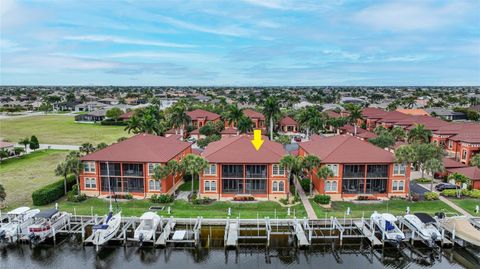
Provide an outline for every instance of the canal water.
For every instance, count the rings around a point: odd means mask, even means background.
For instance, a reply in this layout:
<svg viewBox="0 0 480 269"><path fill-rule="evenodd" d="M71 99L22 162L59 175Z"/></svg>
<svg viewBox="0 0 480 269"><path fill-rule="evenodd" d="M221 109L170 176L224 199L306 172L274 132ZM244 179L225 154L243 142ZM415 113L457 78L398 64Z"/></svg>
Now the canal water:
<svg viewBox="0 0 480 269"><path fill-rule="evenodd" d="M149 246L140 247L132 245L126 247L119 245L109 245L96 252L94 246L84 246L73 238L65 238L55 245L51 241L34 247L24 244L0 247L0 268L30 268L66 268L70 269L81 268L110 268L114 269L125 268L133 269L148 268L164 268L183 269L196 268L207 269L226 268L237 269L298 268L332 269L337 268L372 269L379 268L453 268L480 269L480 261L477 250L466 250L459 247L441 250L439 255L432 254L430 250L420 247L415 247L416 253L412 252L410 247L399 250L393 247L385 247L385 249L372 249L365 240L344 241L343 246L339 247L339 242L321 242L305 250L295 249L293 241L286 236L277 236L271 240L271 248L266 248L264 243L254 244L243 244L236 250L225 250L222 245L223 239L214 235L211 240L202 240L201 247L181 246L169 246L162 249ZM209 238L208 235L201 238Z"/></svg>

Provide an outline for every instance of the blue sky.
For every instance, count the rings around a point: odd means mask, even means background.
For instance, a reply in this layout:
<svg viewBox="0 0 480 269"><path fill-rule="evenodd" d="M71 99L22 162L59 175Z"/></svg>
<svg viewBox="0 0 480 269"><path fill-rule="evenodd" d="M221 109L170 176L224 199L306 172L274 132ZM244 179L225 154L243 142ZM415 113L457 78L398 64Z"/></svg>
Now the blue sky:
<svg viewBox="0 0 480 269"><path fill-rule="evenodd" d="M21 1L1 0L0 5L1 34L0 39L0 84L5 85L234 85L242 86L267 85L480 85L480 0L431 1L427 0L413 1L358 1L334 0L328 1L258 0L144 1L140 0L122 1L59 0L55 1Z"/></svg>

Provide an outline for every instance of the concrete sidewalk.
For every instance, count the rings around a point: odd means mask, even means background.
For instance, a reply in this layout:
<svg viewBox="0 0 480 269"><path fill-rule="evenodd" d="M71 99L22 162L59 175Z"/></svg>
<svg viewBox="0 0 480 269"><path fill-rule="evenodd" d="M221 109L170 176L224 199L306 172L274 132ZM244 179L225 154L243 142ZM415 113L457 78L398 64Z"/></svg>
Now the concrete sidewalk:
<svg viewBox="0 0 480 269"><path fill-rule="evenodd" d="M297 191L303 204L308 216L308 219L312 220L316 220L317 218L317 216L306 195L304 191L299 182L297 177L294 177L294 184Z"/></svg>
<svg viewBox="0 0 480 269"><path fill-rule="evenodd" d="M457 205L445 197L440 195L440 192L439 195L439 200L445 203L451 207L465 216L470 217L472 217L472 215L468 212ZM430 187L429 185L427 186L424 184L416 184L419 186L429 191L430 191ZM434 188L434 192L436 192L435 190Z"/></svg>

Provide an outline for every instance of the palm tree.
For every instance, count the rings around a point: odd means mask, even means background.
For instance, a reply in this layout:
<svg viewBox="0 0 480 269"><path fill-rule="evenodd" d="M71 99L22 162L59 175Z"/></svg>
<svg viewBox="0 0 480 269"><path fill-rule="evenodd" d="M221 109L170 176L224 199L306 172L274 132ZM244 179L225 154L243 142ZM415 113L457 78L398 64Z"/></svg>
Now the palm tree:
<svg viewBox="0 0 480 269"><path fill-rule="evenodd" d="M276 120L281 113L280 109L280 105L278 101L274 96L269 96L266 100L263 106L263 110L262 111L263 113L269 121L270 140L273 141L273 130L274 120Z"/></svg>
<svg viewBox="0 0 480 269"><path fill-rule="evenodd" d="M74 174L76 179L77 191L78 194L80 194L80 190L79 177L82 172L84 168L83 162L80 160L80 156L79 152L75 152L73 151L68 154L66 158L66 161L69 172Z"/></svg>
<svg viewBox="0 0 480 269"><path fill-rule="evenodd" d="M185 158L182 159L182 163L181 163L183 170L188 172L191 176L191 192L193 195L194 191L194 175L196 168L196 159L197 155L192 154L188 154Z"/></svg>
<svg viewBox="0 0 480 269"><path fill-rule="evenodd" d="M470 164L473 166L475 166L479 168L480 168L480 153L477 153L477 154L473 156L470 160Z"/></svg>
<svg viewBox="0 0 480 269"><path fill-rule="evenodd" d="M104 149L104 148L108 147L108 144L107 144L103 142L102 142L98 144L96 148L98 150Z"/></svg>
<svg viewBox="0 0 480 269"><path fill-rule="evenodd" d="M198 175L199 188L198 192L199 194L201 193L200 174L201 173L207 168L209 164L207 160L200 156L196 155L195 154L196 158L195 162L196 166L196 168L194 171L195 174Z"/></svg>
<svg viewBox="0 0 480 269"><path fill-rule="evenodd" d="M323 179L325 182L329 177L333 177L334 176L334 172L330 169L331 168L327 166L323 166L318 169L317 172L317 177Z"/></svg>
<svg viewBox="0 0 480 269"><path fill-rule="evenodd" d="M170 160L167 164L167 166L170 172L173 176L174 177L174 181L178 174L182 173L183 171L182 165L176 160L174 159L172 160Z"/></svg>
<svg viewBox="0 0 480 269"><path fill-rule="evenodd" d="M187 110L185 105L181 104L176 106L172 109L172 113L170 115L170 119L171 123L176 129L180 128L180 132L181 138L183 141L184 131L185 127L191 122L191 118L186 114Z"/></svg>
<svg viewBox="0 0 480 269"><path fill-rule="evenodd" d="M301 170L303 158L299 156L295 157L291 155L285 155L280 161L280 165L284 167L286 167L285 168L287 172L287 177L288 181L287 184L290 185L290 181L291 175L296 173ZM287 201L289 198L289 192L287 192Z"/></svg>
<svg viewBox="0 0 480 269"><path fill-rule="evenodd" d="M306 169L310 179L310 182L309 193L312 194L313 185L313 181L312 174L313 170L319 167L321 162L320 158L314 155L308 155L303 159L303 163L302 164L304 169Z"/></svg>
<svg viewBox="0 0 480 269"><path fill-rule="evenodd" d="M27 147L30 143L30 139L27 137L26 137L22 139L17 143L24 146L25 150L26 153L27 151Z"/></svg>
<svg viewBox="0 0 480 269"><path fill-rule="evenodd" d="M85 153L87 155L95 151L95 147L90 143L84 143L80 146L79 150L81 153Z"/></svg>
<svg viewBox="0 0 480 269"><path fill-rule="evenodd" d="M462 174L456 172L454 173L453 173L448 176L448 180L452 180L455 181L455 184L460 185L460 188L457 188L457 197L460 197L460 191L462 187L462 185L469 182L470 180L470 179Z"/></svg>
<svg viewBox="0 0 480 269"><path fill-rule="evenodd" d="M430 159L425 162L425 169L427 172L432 174L432 178L430 186L430 191L433 192L433 178L435 173L443 172L445 168L444 167L443 162L437 159Z"/></svg>
<svg viewBox="0 0 480 269"><path fill-rule="evenodd" d="M244 115L242 109L239 108L237 104L233 104L229 106L225 116L225 118L228 122L229 125L233 125L232 124L238 127L237 125L239 121Z"/></svg>
<svg viewBox="0 0 480 269"><path fill-rule="evenodd" d="M245 133L252 132L253 130L253 122L249 117L242 115L237 124L237 135L240 133Z"/></svg>
<svg viewBox="0 0 480 269"><path fill-rule="evenodd" d="M140 132L139 130L141 129L140 125L141 125L139 116L138 116L136 112L130 118L127 122L127 125L124 130L128 132L129 133L133 132L135 134Z"/></svg>
<svg viewBox="0 0 480 269"><path fill-rule="evenodd" d="M357 132L357 124L359 119L362 119L363 115L362 114L362 109L360 106L352 104L346 104L345 107L349 113L348 119L350 123L352 123L354 126L354 136L356 136Z"/></svg>
<svg viewBox="0 0 480 269"><path fill-rule="evenodd" d="M406 135L405 130L401 127L397 126L393 128L392 127L391 134L397 141L400 140L404 140Z"/></svg>
<svg viewBox="0 0 480 269"><path fill-rule="evenodd" d="M155 180L160 181L167 178L170 174L171 172L168 166L164 165L158 165L154 167L154 169L152 177Z"/></svg>
<svg viewBox="0 0 480 269"><path fill-rule="evenodd" d="M297 119L297 120L300 125L301 126L306 129L306 138L309 139L310 135L310 130L314 127L316 122L316 118L318 118L321 116L320 113L316 107L315 107L310 106L305 108L298 114Z"/></svg>
<svg viewBox="0 0 480 269"><path fill-rule="evenodd" d="M58 176L63 176L64 180L64 193L66 196L67 192L67 177L70 171L69 168L68 164L65 162L61 162L63 163L58 164L55 170L55 175Z"/></svg>
<svg viewBox="0 0 480 269"><path fill-rule="evenodd" d="M407 139L408 143L429 143L430 139L432 135L432 131L425 128L426 127L422 124L417 124L408 134Z"/></svg>

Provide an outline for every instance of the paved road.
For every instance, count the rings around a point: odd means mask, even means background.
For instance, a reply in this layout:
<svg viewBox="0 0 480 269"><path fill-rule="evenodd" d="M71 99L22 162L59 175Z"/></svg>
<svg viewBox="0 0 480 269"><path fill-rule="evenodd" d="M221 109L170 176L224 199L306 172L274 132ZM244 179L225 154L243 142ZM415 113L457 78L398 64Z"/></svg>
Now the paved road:
<svg viewBox="0 0 480 269"><path fill-rule="evenodd" d="M318 219L317 218L317 216L304 191L299 182L297 177L294 177L294 184L297 191L303 204L306 211L309 219L312 220Z"/></svg>
<svg viewBox="0 0 480 269"><path fill-rule="evenodd" d="M40 144L40 149L47 149L66 150L73 150L71 151L79 150L80 146L74 145L66 145L48 144ZM15 147L19 147L24 148L24 146L19 144L16 144ZM28 153L32 152L27 146L27 153Z"/></svg>

